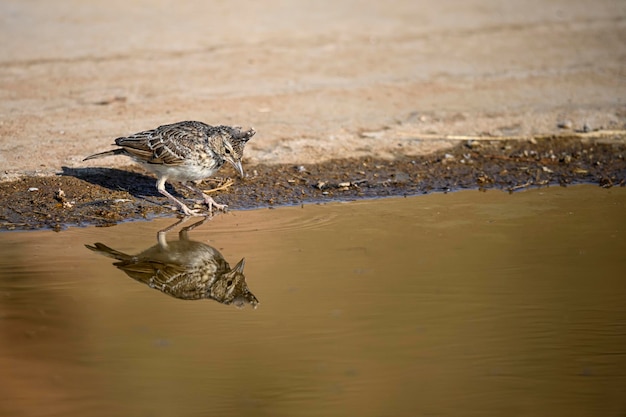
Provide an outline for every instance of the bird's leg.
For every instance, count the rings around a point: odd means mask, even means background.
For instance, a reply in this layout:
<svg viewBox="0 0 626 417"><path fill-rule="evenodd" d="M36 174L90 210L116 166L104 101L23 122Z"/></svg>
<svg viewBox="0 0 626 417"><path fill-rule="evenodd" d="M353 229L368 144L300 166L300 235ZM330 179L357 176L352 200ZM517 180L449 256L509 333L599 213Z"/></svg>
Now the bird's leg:
<svg viewBox="0 0 626 417"><path fill-rule="evenodd" d="M207 205L211 214L214 206L218 210L227 211L228 206L224 204L219 204L211 197L198 188L188 184L186 182L182 182L182 185L189 189L189 190L193 191L202 195L204 201Z"/></svg>
<svg viewBox="0 0 626 417"><path fill-rule="evenodd" d="M177 204L186 216L201 216L204 214L199 213L199 210L193 210L189 208L183 203L170 194L165 188L166 177L158 178L157 185L157 189L159 193L165 196Z"/></svg>

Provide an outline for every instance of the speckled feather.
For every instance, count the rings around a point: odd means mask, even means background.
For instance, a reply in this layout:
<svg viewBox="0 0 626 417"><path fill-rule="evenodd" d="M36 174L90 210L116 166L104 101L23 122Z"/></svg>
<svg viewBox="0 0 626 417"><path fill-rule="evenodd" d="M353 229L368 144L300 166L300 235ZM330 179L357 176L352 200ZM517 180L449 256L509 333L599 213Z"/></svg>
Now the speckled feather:
<svg viewBox="0 0 626 417"><path fill-rule="evenodd" d="M161 126L155 129L144 131L125 137L116 138L115 144L125 149L128 154L141 162L156 164L179 165L184 163L198 147L203 148L208 138L206 134L211 127L200 122L183 122L174 124Z"/></svg>

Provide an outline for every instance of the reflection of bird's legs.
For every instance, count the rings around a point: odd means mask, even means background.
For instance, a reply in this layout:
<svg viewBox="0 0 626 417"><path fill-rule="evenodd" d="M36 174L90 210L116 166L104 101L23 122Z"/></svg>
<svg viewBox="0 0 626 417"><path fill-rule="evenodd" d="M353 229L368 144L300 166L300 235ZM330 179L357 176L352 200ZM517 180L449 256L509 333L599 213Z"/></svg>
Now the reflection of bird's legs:
<svg viewBox="0 0 626 417"><path fill-rule="evenodd" d="M181 229L181 231L190 231L203 224L208 221L212 219L212 218L207 216L200 220L192 224Z"/></svg>
<svg viewBox="0 0 626 417"><path fill-rule="evenodd" d="M203 224L209 220L213 219L212 218L207 216L203 218L203 219L181 229L179 233L179 239L182 240L189 240L188 236L188 232Z"/></svg>
<svg viewBox="0 0 626 417"><path fill-rule="evenodd" d="M168 246L167 242L166 235L169 231L181 224L185 223L189 218L190 217L186 216L181 218L171 225L161 230L157 233L157 240L160 247L165 250Z"/></svg>
<svg viewBox="0 0 626 417"><path fill-rule="evenodd" d="M190 185L185 182L181 184L190 190L202 195L204 201L207 205L211 214L214 206L217 210L226 211L228 207L227 205L218 203L211 197L198 188L194 186Z"/></svg>
<svg viewBox="0 0 626 417"><path fill-rule="evenodd" d="M183 217L179 219L176 222L169 226L163 229L158 232L159 234L168 232L174 228L186 222L189 218L190 217Z"/></svg>
<svg viewBox="0 0 626 417"><path fill-rule="evenodd" d="M188 221L190 217L182 217L175 222L171 225L161 230L157 234L157 238L159 245L163 248L167 248L166 234L173 229L178 226ZM182 240L188 240L188 232L203 224L209 220L211 220L211 217L205 216L200 220L192 224L181 229L179 233L179 238Z"/></svg>
<svg viewBox="0 0 626 417"><path fill-rule="evenodd" d="M186 216L201 216L204 214L199 213L199 210L192 210L183 203L177 199L172 195L165 189L165 183L167 179L166 177L160 177L157 182L157 188L158 192L167 197L172 201L176 203L180 208Z"/></svg>

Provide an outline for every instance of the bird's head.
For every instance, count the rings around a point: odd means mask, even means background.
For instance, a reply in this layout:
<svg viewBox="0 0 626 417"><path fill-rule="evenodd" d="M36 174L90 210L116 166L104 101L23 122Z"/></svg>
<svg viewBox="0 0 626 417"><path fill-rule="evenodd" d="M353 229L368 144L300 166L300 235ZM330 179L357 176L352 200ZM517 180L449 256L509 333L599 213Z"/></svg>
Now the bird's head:
<svg viewBox="0 0 626 417"><path fill-rule="evenodd" d="M223 304L233 304L239 308L243 307L248 303L255 309L259 303L258 299L254 295L248 288L243 271L245 264L245 260L241 259L236 266L217 278L211 288L209 297Z"/></svg>
<svg viewBox="0 0 626 417"><path fill-rule="evenodd" d="M225 135L222 135L222 143L223 147L221 150L221 157L232 165L240 176L241 178L245 177L242 165L242 159L245 145L256 132L252 128L247 131L243 131L238 127L230 127L224 126Z"/></svg>

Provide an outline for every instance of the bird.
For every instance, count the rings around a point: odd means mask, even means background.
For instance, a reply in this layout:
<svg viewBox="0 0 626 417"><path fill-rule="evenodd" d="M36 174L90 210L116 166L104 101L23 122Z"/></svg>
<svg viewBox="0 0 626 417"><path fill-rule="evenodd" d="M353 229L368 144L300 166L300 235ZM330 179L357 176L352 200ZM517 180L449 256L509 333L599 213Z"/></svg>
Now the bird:
<svg viewBox="0 0 626 417"><path fill-rule="evenodd" d="M156 186L159 193L165 196L179 207L185 216L202 216L199 210L192 210L165 189L166 180L177 181L187 188L201 195L211 215L214 207L218 210L226 211L227 205L219 204L197 187L188 184L189 181L196 183L215 174L225 162L231 163L241 178L244 178L242 159L245 145L256 132L253 128L243 132L240 127L234 127L223 125L213 126L197 121L183 121L175 123L163 125L156 128L117 138L114 142L119 148L87 156L83 161L114 155L125 155L131 157L157 176Z"/></svg>
<svg viewBox="0 0 626 417"><path fill-rule="evenodd" d="M157 244L134 256L113 249L100 242L84 246L90 250L118 261L112 264L133 279L173 297L185 300L211 299L223 304L233 304L238 307L243 307L248 303L255 309L260 302L248 288L244 274L245 258L242 258L232 269L218 250L207 244L189 239L188 231L207 220L207 218L181 230L177 241L167 241L166 236L167 231L176 226L179 222L157 233Z"/></svg>

